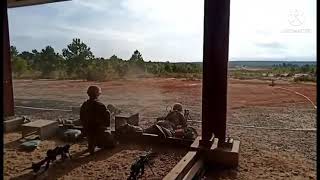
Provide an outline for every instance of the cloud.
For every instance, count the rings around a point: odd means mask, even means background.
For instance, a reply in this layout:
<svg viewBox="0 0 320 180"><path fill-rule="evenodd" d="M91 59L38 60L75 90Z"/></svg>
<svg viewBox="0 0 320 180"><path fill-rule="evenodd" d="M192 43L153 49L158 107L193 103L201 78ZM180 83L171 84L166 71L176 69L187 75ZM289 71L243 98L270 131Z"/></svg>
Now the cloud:
<svg viewBox="0 0 320 180"><path fill-rule="evenodd" d="M91 9L95 11L102 12L100 11L105 11L109 8L110 8L111 1L101 0L87 1L89 0L73 0L74 3L77 7L77 5L82 6L82 7Z"/></svg>
<svg viewBox="0 0 320 180"><path fill-rule="evenodd" d="M89 45L96 56L109 57L113 54L125 59L129 58L133 51L137 49L142 52L143 56L146 60L165 61L201 61L203 44L203 0L85 0L74 0L44 5L10 9L9 16L11 39L12 44L17 46L18 50L28 50L36 48L44 48L48 43L59 50L66 47L73 38L79 38ZM231 1L230 37L229 50L229 57L284 56L304 56L315 55L316 49L316 22L315 0L306 1L290 0L277 1L273 0L243 0L241 1ZM304 27L313 30L308 34L280 33L287 28L292 28L288 21L290 10L298 8L303 12L305 19Z"/></svg>

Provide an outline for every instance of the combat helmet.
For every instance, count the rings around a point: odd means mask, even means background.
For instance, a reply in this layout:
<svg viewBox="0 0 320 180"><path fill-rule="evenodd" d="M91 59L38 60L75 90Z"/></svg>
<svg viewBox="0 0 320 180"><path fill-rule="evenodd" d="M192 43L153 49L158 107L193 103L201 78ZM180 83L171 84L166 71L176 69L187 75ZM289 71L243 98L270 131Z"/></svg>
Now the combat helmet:
<svg viewBox="0 0 320 180"><path fill-rule="evenodd" d="M87 91L88 96L91 98L97 98L102 92L100 87L98 86L90 86Z"/></svg>
<svg viewBox="0 0 320 180"><path fill-rule="evenodd" d="M182 104L180 103L175 103L173 106L173 111L177 111L182 112L183 108L182 109Z"/></svg>

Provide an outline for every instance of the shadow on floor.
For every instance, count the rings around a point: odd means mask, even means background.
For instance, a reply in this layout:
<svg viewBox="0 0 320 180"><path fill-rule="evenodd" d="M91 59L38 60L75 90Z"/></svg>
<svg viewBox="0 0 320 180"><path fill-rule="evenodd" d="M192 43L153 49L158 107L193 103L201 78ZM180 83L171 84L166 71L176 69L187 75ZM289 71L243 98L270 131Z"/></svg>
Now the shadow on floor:
<svg viewBox="0 0 320 180"><path fill-rule="evenodd" d="M32 171L28 170L25 170L29 172L26 172L26 173L16 177L10 179L13 180L24 180L45 179L57 179L61 177L76 168L91 161L100 161L106 159L119 152L125 149L125 147L123 146L119 146L113 149L106 149L97 151L94 155L89 155L88 151L84 150L75 154L72 154L72 159L65 160L64 162L58 160L58 161L50 165L49 169L45 172L39 172L36 176Z"/></svg>
<svg viewBox="0 0 320 180"><path fill-rule="evenodd" d="M203 179L207 180L216 179L214 180L227 179L238 179L238 172L239 174L238 168L227 168L212 166L207 169L204 175Z"/></svg>

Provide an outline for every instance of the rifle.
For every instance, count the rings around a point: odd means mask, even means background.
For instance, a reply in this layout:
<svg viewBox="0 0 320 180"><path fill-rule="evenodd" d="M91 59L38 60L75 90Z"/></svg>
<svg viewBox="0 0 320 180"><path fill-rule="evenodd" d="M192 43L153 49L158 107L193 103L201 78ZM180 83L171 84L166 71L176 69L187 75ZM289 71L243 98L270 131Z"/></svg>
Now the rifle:
<svg viewBox="0 0 320 180"><path fill-rule="evenodd" d="M144 174L144 171L145 165L149 166L150 169L153 174L154 175L155 175L149 162L151 158L152 157L156 154L154 153L150 150L145 155L141 155L131 166L131 170L130 175L127 180L136 180Z"/></svg>
<svg viewBox="0 0 320 180"><path fill-rule="evenodd" d="M71 158L70 151L69 153L70 145L68 144L64 146L59 146L53 149L49 149L46 154L47 156L46 158L37 163L32 163L31 167L24 169L23 171L30 169L32 169L34 173L36 173L41 169L42 165L46 164L45 167L45 171L48 170L50 163L55 161L60 154L62 160L64 160L67 158Z"/></svg>

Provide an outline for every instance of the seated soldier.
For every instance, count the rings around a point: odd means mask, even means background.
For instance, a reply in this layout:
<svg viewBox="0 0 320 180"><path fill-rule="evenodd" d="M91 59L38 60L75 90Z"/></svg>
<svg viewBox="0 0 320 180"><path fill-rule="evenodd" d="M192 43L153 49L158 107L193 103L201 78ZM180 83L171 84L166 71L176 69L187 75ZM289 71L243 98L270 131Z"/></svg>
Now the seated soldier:
<svg viewBox="0 0 320 180"><path fill-rule="evenodd" d="M86 137L87 135L88 143L88 149L91 155L93 154L96 146L101 148L108 147L114 147L114 141L110 133L106 132L106 128L110 126L110 114L105 105L98 100L98 98L101 93L101 89L97 86L90 86L87 91L89 98L87 101L82 104L80 111L80 121L83 127L83 132Z"/></svg>

